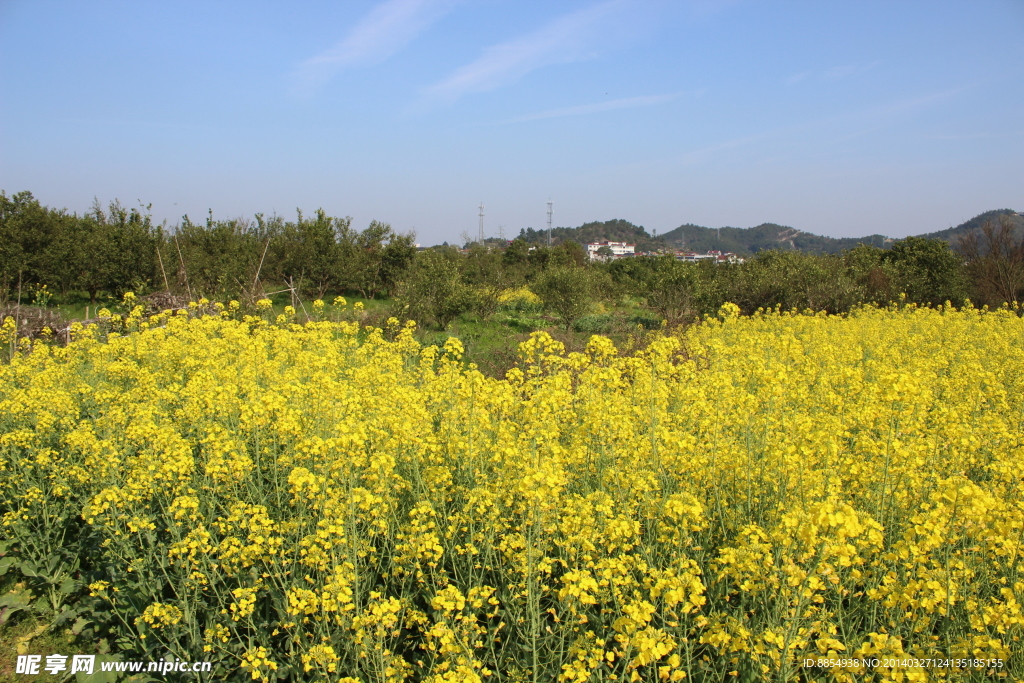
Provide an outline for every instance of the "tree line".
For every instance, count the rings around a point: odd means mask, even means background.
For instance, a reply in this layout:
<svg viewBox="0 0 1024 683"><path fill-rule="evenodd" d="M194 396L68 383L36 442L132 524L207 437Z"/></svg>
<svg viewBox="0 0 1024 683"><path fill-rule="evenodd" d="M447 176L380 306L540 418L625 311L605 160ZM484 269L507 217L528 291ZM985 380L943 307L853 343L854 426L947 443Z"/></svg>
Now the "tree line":
<svg viewBox="0 0 1024 683"><path fill-rule="evenodd" d="M22 296L28 287L44 284L60 293L81 292L95 302L100 295L165 290L193 298L255 300L282 288L307 299L349 294L389 300L389 313L442 329L463 313L487 318L508 305L507 292L526 288L544 302L532 304L569 327L592 311L597 302L615 303L627 297L673 325L716 313L724 302L736 303L745 313L775 307L845 312L859 303L963 304L966 299L992 306L1024 299L1024 239L1009 220L990 221L952 247L942 240L910 237L885 248L862 244L841 254L816 255L794 251L765 251L741 264L685 263L668 256L590 262L582 245L567 240L552 248L517 238L501 248L473 243L467 251L446 246L417 251L413 235L396 233L388 224L373 220L363 231L353 227L350 218L331 217L321 210L308 217L299 211L295 220L258 214L251 220L215 220L211 214L200 224L186 217L172 230L153 224L143 208L125 208L116 201L104 208L97 203L82 216L43 206L27 191L9 196L0 191L0 302Z"/></svg>
<svg viewBox="0 0 1024 683"><path fill-rule="evenodd" d="M262 297L266 285L293 288L299 295L321 297L332 291L354 291L367 298L388 296L415 256L413 236L396 233L388 224L373 220L362 232L352 227L351 219L331 217L320 209L311 217L299 212L295 221L257 213L254 219L215 220L211 213L204 223L195 223L186 216L173 230L155 224L141 208L127 208L115 201L105 209L97 202L82 216L43 206L27 191L8 196L0 191L0 297L10 298L18 289L43 283L63 295L76 290L86 292L93 303L101 292L118 295L126 291L144 292L156 289L213 299Z"/></svg>

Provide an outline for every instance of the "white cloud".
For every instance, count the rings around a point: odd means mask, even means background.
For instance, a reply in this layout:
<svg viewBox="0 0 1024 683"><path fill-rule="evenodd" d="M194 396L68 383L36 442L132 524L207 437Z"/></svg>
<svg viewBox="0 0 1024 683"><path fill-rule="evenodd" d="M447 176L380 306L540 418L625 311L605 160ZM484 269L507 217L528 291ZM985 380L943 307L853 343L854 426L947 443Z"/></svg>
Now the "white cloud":
<svg viewBox="0 0 1024 683"><path fill-rule="evenodd" d="M513 118L502 123L514 123L569 116L583 115L612 110L656 105L678 98L682 93L666 94L625 98L596 103L549 110Z"/></svg>
<svg viewBox="0 0 1024 683"><path fill-rule="evenodd" d="M719 155L718 153L746 146L750 144L764 139L772 135L772 133L762 133L749 136L731 139L720 143L698 149L688 151L678 158L677 162L681 165L688 165L699 164L704 162Z"/></svg>
<svg viewBox="0 0 1024 683"><path fill-rule="evenodd" d="M839 79L854 75L858 75L873 69L882 64L881 60L877 60L866 64L855 64L832 67L824 72L823 77L832 80Z"/></svg>
<svg viewBox="0 0 1024 683"><path fill-rule="evenodd" d="M927 136L931 139L947 141L958 141L984 139L997 139L1017 137L1024 137L1024 130L1014 131L990 131L956 134L942 134L938 133Z"/></svg>
<svg viewBox="0 0 1024 683"><path fill-rule="evenodd" d="M886 129L910 118L915 114L946 102L965 91L967 87L960 87L887 102L864 108L759 131L747 136L737 137L704 147L691 150L673 159L672 163L683 166L703 164L721 157L726 151L762 144L766 150L777 149L781 144L788 153L799 147L827 148L841 142L869 135L879 130ZM752 153L747 155L748 161L753 158Z"/></svg>
<svg viewBox="0 0 1024 683"><path fill-rule="evenodd" d="M833 81L865 73L878 67L883 63L880 59L867 63L842 65L832 67L823 71L806 71L790 75L785 81L787 85L795 85L814 77L821 80L828 80Z"/></svg>
<svg viewBox="0 0 1024 683"><path fill-rule="evenodd" d="M456 0L387 0L376 6L360 21L353 27L345 38L327 50L300 63L294 73L296 89L307 93L325 82L336 73L344 69L369 65L380 62L395 54L438 19L454 7Z"/></svg>
<svg viewBox="0 0 1024 683"><path fill-rule="evenodd" d="M625 0L609 0L557 18L531 33L509 41L488 47L478 59L455 70L450 76L424 89L423 96L424 103L452 103L468 93L489 91L516 81L535 69L550 65L590 59L596 56L596 51L592 46L601 31L618 8L628 6Z"/></svg>

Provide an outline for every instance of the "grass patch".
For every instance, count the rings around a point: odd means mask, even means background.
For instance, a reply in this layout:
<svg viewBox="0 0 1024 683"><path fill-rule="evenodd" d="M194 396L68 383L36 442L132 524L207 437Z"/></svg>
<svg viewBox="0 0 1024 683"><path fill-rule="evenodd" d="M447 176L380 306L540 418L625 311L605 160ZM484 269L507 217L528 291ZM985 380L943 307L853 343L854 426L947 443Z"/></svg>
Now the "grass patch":
<svg viewBox="0 0 1024 683"><path fill-rule="evenodd" d="M19 645L24 647L23 654L37 654L45 656L51 654L82 654L81 644L76 642L78 638L67 629L54 632L49 629L49 621L35 614L21 610L14 611L8 606L0 607L0 650L0 683L19 683L39 680L39 675L34 676L15 673ZM22 592L26 587L24 583L17 583L8 575L4 581L0 582L0 601L9 595ZM42 672L40 675L50 676Z"/></svg>

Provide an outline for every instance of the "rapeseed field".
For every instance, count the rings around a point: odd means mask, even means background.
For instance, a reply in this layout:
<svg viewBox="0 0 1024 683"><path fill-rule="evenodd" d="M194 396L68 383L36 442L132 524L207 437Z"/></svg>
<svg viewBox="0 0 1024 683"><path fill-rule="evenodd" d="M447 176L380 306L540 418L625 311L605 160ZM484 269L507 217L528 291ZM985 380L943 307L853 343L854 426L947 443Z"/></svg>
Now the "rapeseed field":
<svg viewBox="0 0 1024 683"><path fill-rule="evenodd" d="M74 331L70 345L19 342L10 323L4 329L8 362L0 363L0 518L4 571L53 616L54 629L73 629L84 652L109 651L131 659L213 661L213 680L362 682L893 681L1021 679L1024 585L1024 322L1014 309L862 308L845 317L771 311L744 318L734 306L682 332L653 334L643 349L627 355L596 335L583 353L568 353L546 333L536 332L520 348L522 363L498 381L463 363L459 340L424 348L414 337L414 324L392 320L381 330L337 318L345 303L315 305L312 321L241 315L236 306L199 305L146 319L128 297L128 315Z"/></svg>

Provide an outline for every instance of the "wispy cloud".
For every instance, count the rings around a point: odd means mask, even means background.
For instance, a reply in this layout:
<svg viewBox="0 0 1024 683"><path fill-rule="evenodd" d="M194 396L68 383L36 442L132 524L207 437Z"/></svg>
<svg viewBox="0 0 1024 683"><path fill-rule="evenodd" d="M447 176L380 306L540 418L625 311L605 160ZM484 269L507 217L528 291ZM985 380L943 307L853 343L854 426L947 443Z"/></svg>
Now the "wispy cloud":
<svg viewBox="0 0 1024 683"><path fill-rule="evenodd" d="M342 40L323 52L300 63L294 72L294 87L297 92L308 94L324 83L341 70L378 63L395 54L456 5L458 0L387 0L377 5L361 20L356 24Z"/></svg>
<svg viewBox="0 0 1024 683"><path fill-rule="evenodd" d="M1024 137L1024 130L1016 131L986 131L973 133L953 134L943 134L939 133L926 136L930 139L946 141L958 141L984 139L997 139L1017 137Z"/></svg>
<svg viewBox="0 0 1024 683"><path fill-rule="evenodd" d="M882 60L876 60L868 63L842 65L832 67L823 71L806 71L794 74L786 78L786 85L795 85L811 78L833 81L864 73L869 71L881 65Z"/></svg>
<svg viewBox="0 0 1024 683"><path fill-rule="evenodd" d="M716 158L725 152L739 148L761 145L763 149L772 149L783 143L789 152L799 147L812 147L818 149L830 149L835 144L870 135L912 119L915 114L947 102L966 91L968 87L964 86L891 101L864 108L759 131L747 136L738 137L705 147L688 151L674 160L676 164L685 165L701 164Z"/></svg>
<svg viewBox="0 0 1024 683"><path fill-rule="evenodd" d="M721 152L746 146L772 136L773 132L764 133L732 139L706 147L688 151L676 160L679 165L690 165L702 163Z"/></svg>
<svg viewBox="0 0 1024 683"><path fill-rule="evenodd" d="M823 77L829 80L836 80L864 73L882 65L882 60L877 60L864 64L851 64L832 67L824 72Z"/></svg>
<svg viewBox="0 0 1024 683"><path fill-rule="evenodd" d="M971 86L960 86L940 91L904 98L870 107L851 115L861 118L873 118L885 122L901 115L929 108L952 99L968 90Z"/></svg>
<svg viewBox="0 0 1024 683"><path fill-rule="evenodd" d="M627 6L626 0L608 0L552 20L534 32L509 41L488 47L478 59L457 69L448 77L424 89L421 104L452 103L468 93L489 91L516 81L532 71L545 66L584 60L596 57L595 40L616 11Z"/></svg>
<svg viewBox="0 0 1024 683"><path fill-rule="evenodd" d="M690 0L687 5L691 13L696 16L701 17L720 13L733 7L740 4L741 0Z"/></svg>
<svg viewBox="0 0 1024 683"><path fill-rule="evenodd" d="M512 118L501 123L517 123L544 119L592 114L612 110L651 106L667 102L680 97L683 93L666 94L617 99L595 103L548 110Z"/></svg>

